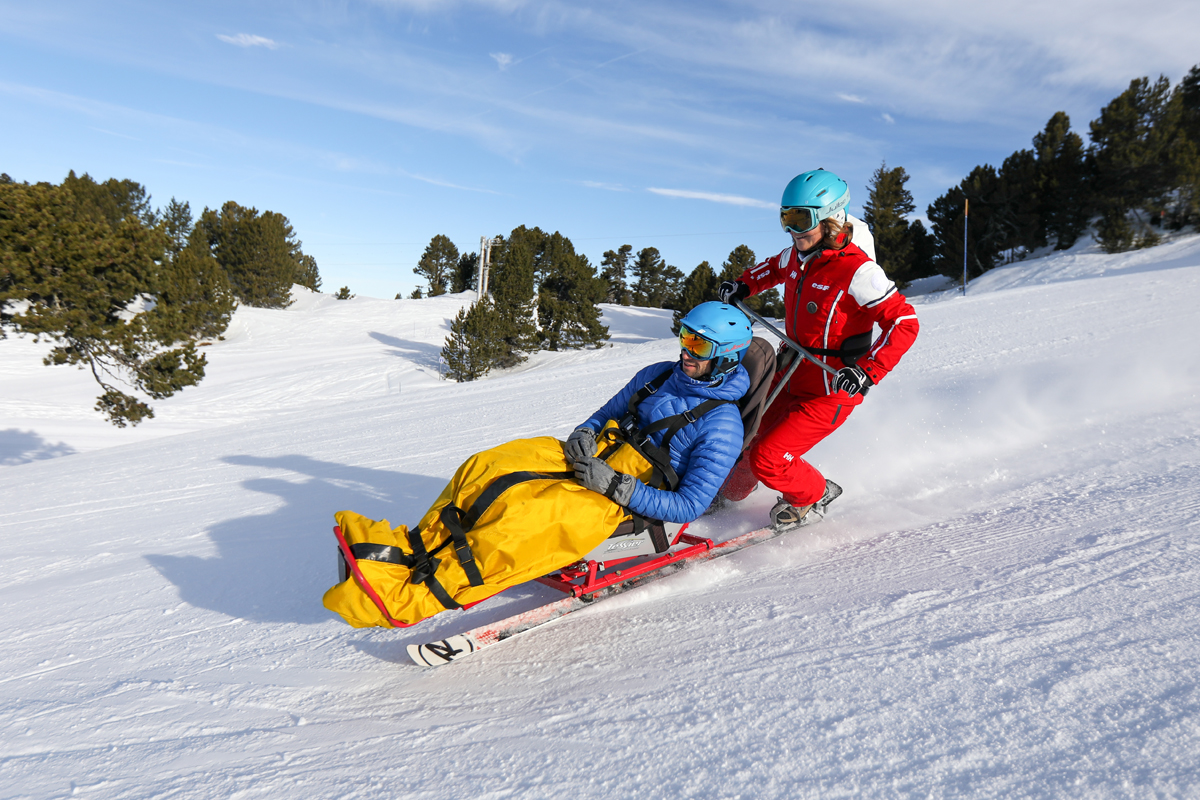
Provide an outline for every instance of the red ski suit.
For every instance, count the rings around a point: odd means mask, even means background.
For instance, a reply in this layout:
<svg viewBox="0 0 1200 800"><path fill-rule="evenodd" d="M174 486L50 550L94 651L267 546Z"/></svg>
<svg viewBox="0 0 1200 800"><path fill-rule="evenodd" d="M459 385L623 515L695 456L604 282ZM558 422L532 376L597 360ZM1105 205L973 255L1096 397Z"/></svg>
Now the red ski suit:
<svg viewBox="0 0 1200 800"><path fill-rule="evenodd" d="M914 342L920 329L915 311L880 267L853 243L841 250L822 250L801 258L792 246L743 273L740 279L755 295L783 282L787 333L795 342L811 350L841 351L847 339L858 336L865 353L856 359L847 352L847 362L833 354L818 356L836 370L853 362L876 384L888 374ZM734 501L745 497L758 480L781 493L792 506L807 506L821 499L826 487L823 475L800 457L841 425L864 397L831 391L832 376L807 360L801 362L788 384L764 414L760 431L727 481L725 495ZM879 325L880 335L871 342L873 325Z"/></svg>

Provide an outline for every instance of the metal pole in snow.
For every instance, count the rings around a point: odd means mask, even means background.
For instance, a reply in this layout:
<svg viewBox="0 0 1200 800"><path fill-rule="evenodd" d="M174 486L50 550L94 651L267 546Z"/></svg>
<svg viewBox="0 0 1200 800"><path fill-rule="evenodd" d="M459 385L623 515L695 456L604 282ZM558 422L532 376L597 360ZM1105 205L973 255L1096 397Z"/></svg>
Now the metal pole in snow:
<svg viewBox="0 0 1200 800"><path fill-rule="evenodd" d="M963 275L962 292L965 297L967 286L967 275L968 253L967 247L968 243L969 202L969 198L964 198L964 254Z"/></svg>

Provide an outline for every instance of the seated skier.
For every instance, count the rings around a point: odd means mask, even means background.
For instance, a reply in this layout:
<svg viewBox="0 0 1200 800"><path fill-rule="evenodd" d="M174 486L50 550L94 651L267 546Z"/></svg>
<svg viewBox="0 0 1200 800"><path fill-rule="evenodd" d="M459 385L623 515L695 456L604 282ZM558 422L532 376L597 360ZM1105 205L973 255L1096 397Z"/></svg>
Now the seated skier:
<svg viewBox="0 0 1200 800"><path fill-rule="evenodd" d="M706 302L695 307L681 320L679 361L655 363L639 371L627 385L570 435L563 448L567 459L574 467L577 481L644 518L685 524L699 517L709 506L741 452L743 444L743 422L736 402L746 394L752 381L741 361L752 340L751 325L743 312L721 302ZM658 489L616 471L597 456L597 435L608 420L621 420L636 411L636 421L654 449L663 449L676 480L668 480ZM668 418L676 418L680 426L672 436ZM663 382L651 392L656 380Z"/></svg>
<svg viewBox="0 0 1200 800"><path fill-rule="evenodd" d="M324 604L356 627L412 625L445 609L467 607L514 585L543 576L579 560L627 523L690 522L706 511L746 443L742 412L737 403L751 388L751 377L741 362L748 352L771 351L765 340L752 340L751 324L741 311L716 301L697 305L680 323L680 360L647 366L564 442L548 436L509 442L468 457L416 527L396 526L346 511L336 513L342 580L325 594ZM749 397L753 400L769 382L760 378Z"/></svg>

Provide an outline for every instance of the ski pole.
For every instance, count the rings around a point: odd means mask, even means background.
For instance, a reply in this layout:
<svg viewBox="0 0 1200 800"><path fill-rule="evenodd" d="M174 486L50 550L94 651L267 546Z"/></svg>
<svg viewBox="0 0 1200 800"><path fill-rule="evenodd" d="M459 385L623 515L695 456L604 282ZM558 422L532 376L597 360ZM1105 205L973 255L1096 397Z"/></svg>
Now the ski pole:
<svg viewBox="0 0 1200 800"><path fill-rule="evenodd" d="M793 358L790 366L787 372L779 382L771 393L762 407L764 409L769 408L774 401L787 385L791 377L801 362L800 358Z"/></svg>
<svg viewBox="0 0 1200 800"><path fill-rule="evenodd" d="M753 321L760 323L772 332L801 356L819 367L831 375L837 375L837 370L815 357L807 350L749 308L740 300L734 300L735 306L744 313ZM799 362L795 362L797 366Z"/></svg>

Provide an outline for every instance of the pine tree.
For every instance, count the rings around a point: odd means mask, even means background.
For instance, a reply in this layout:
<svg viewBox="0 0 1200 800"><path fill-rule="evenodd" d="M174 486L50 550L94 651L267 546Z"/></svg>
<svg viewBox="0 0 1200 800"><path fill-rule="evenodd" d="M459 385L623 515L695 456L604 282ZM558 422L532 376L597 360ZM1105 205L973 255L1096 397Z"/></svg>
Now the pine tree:
<svg viewBox="0 0 1200 800"><path fill-rule="evenodd" d="M721 282L738 280L746 270L756 265L757 259L754 250L743 244L735 247L722 265L722 272L717 276L718 286ZM744 304L753 311L763 316L779 318L784 316L783 302L777 289L773 288L746 299ZM715 293L709 299L717 299Z"/></svg>
<svg viewBox="0 0 1200 800"><path fill-rule="evenodd" d="M648 247L638 252L637 256L632 266L634 284L631 290L631 305L655 308L668 308L673 306L677 300L684 276L677 267L667 265L656 248Z"/></svg>
<svg viewBox="0 0 1200 800"><path fill-rule="evenodd" d="M917 219L912 221L909 226L909 236L913 249L911 280L933 276L939 274L936 266L937 252L937 245L933 237L927 230L921 220Z"/></svg>
<svg viewBox="0 0 1200 800"><path fill-rule="evenodd" d="M491 268L489 286L497 319L498 337L501 343L495 366L507 368L524 362L537 347L534 286L535 260L545 235L540 229L521 226L512 231L507 241L499 241L493 248L494 263Z"/></svg>
<svg viewBox="0 0 1200 800"><path fill-rule="evenodd" d="M1200 221L1200 64L1193 67L1176 88L1180 135L1179 150L1176 155L1179 171L1179 203L1170 213L1171 226L1178 229L1189 223L1194 224Z"/></svg>
<svg viewBox="0 0 1200 800"><path fill-rule="evenodd" d="M1082 138L1070 130L1070 120L1067 114L1060 111L1052 116L1041 133L1033 138L1034 152L1037 159L1037 207L1040 225L1047 240L1052 237L1055 241L1055 249L1069 249L1086 230L1090 213L1090 200L1087 193L1085 156Z"/></svg>
<svg viewBox="0 0 1200 800"><path fill-rule="evenodd" d="M995 245L998 253L1007 252L1009 262L1023 257L1030 251L1047 243L1046 236L1041 225L1039 211L1039 171L1036 158L1032 150L1018 150L1006 158L998 172L990 196L982 199L988 206L996 239Z"/></svg>
<svg viewBox="0 0 1200 800"><path fill-rule="evenodd" d="M473 381L486 375L497 362L501 353L500 334L500 323L490 298L486 296L467 308L462 308L451 323L450 334L445 341L441 354L446 366L446 377L461 382Z"/></svg>
<svg viewBox="0 0 1200 800"><path fill-rule="evenodd" d="M1114 252L1126 247L1125 223L1119 219L1129 213L1139 217L1143 210L1156 216L1168 207L1173 193L1185 179L1195 153L1184 135L1184 107L1182 93L1170 91L1169 81L1163 76L1152 84L1147 77L1133 80L1128 89L1108 104L1090 124L1092 145L1088 154L1094 181L1096 203L1104 218L1097 235L1104 249ZM1154 239L1143 221L1143 236L1135 238L1134 245L1146 246Z"/></svg>
<svg viewBox="0 0 1200 800"><path fill-rule="evenodd" d="M414 273L425 278L429 287L428 296L432 297L445 294L453 279L459 260L459 250L447 236L439 234L434 236L425 250L418 264L414 269Z"/></svg>
<svg viewBox="0 0 1200 800"><path fill-rule="evenodd" d="M294 283L316 292L320 290L322 283L316 260L311 255L300 253L297 258L297 272Z"/></svg>
<svg viewBox="0 0 1200 800"><path fill-rule="evenodd" d="M10 330L50 340L54 345L45 359L46 364L73 364L89 369L102 390L95 407L119 428L154 416L148 403L116 387L122 382L154 399L164 398L203 379L206 360L185 330L196 326L184 319L186 291L170 295L171 269L162 269L170 240L149 209L149 195L134 182L112 180L100 185L86 175L78 177L72 172L61 186L20 184L0 181L0 319L0 331Z"/></svg>
<svg viewBox="0 0 1200 800"><path fill-rule="evenodd" d="M907 216L915 210L912 194L904 186L910 178L902 166L889 170L884 161L873 174L868 190L868 198L864 206L864 220L870 227L874 238L878 264L903 288L912 279L913 263L913 248Z"/></svg>
<svg viewBox="0 0 1200 800"><path fill-rule="evenodd" d="M334 294L334 298L338 300L344 300L353 299L356 295L350 292L348 286L343 286Z"/></svg>
<svg viewBox="0 0 1200 800"><path fill-rule="evenodd" d="M672 334L678 334L681 320L694 307L704 302L716 299L716 292L720 282L717 276L713 271L708 261L703 261L686 277L679 295L678 307L674 312L672 320Z"/></svg>
<svg viewBox="0 0 1200 800"><path fill-rule="evenodd" d="M604 301L607 285L598 277L586 257L576 253L569 239L556 232L543 240L538 259L539 290L538 297L539 340L545 349L556 350L598 347L609 338L608 329L600 323L600 310L596 304Z"/></svg>
<svg viewBox="0 0 1200 800"><path fill-rule="evenodd" d="M185 248L194 229L194 225L189 203L177 201L173 196L165 209L159 213L164 231L167 235L169 240L167 250L169 257L175 256Z"/></svg>
<svg viewBox="0 0 1200 800"><path fill-rule="evenodd" d="M927 209L927 216L932 225L932 236L936 245L935 265L940 273L953 278L961 278L964 268L963 243L964 219L964 200L970 200L967 268L969 277L976 277L995 267L1000 249L995 232L991 229L989 203L997 178L995 170L989 164L974 169L968 177L934 201Z"/></svg>
<svg viewBox="0 0 1200 800"><path fill-rule="evenodd" d="M255 208L245 208L230 200L222 206L219 212L206 208L195 226L226 273L237 299L246 305L265 308L285 308L291 304L291 286L307 273L316 269L315 260L301 264L302 253L301 244L285 216L268 210L260 214Z"/></svg>
<svg viewBox="0 0 1200 800"><path fill-rule="evenodd" d="M158 213L159 227L168 236L165 254L152 289L157 303L148 320L156 326L157 336L160 340L184 341L189 338L218 338L226 329L237 304L226 273L212 255L203 236L195 230L189 204L172 198L167 207Z"/></svg>
<svg viewBox="0 0 1200 800"><path fill-rule="evenodd" d="M606 297L605 302L624 305L630 305L631 299L629 290L626 281L629 257L632 251L632 245L624 244L615 251L611 250L605 251L602 258L602 266L601 279L606 283Z"/></svg>
<svg viewBox="0 0 1200 800"><path fill-rule="evenodd" d="M154 326L155 338L161 341L181 342L191 339L214 339L220 337L227 328L236 304L227 276L209 250L205 241L193 233L181 251L171 254L172 246L168 245L168 257L161 262L151 287L157 302L154 309L147 316L147 323Z"/></svg>
<svg viewBox="0 0 1200 800"><path fill-rule="evenodd" d="M723 263L721 272L718 276L718 284L722 282L738 280L746 270L756 265L756 256L753 250L746 245L742 244L734 248Z"/></svg>
<svg viewBox="0 0 1200 800"><path fill-rule="evenodd" d="M470 252L462 254L459 258L452 276L450 292L457 293L475 289L477 280L479 253Z"/></svg>

